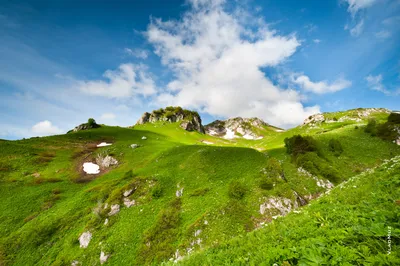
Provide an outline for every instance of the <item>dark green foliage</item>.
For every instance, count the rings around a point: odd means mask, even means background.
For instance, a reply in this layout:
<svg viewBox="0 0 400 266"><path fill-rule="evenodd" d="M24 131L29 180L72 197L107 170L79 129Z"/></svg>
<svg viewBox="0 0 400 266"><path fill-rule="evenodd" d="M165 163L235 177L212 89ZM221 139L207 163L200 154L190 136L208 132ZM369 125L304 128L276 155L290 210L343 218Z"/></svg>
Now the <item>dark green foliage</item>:
<svg viewBox="0 0 400 266"><path fill-rule="evenodd" d="M334 121L338 121L337 117L334 117L333 119Z"/></svg>
<svg viewBox="0 0 400 266"><path fill-rule="evenodd" d="M90 119L89 117L87 124L88 126L93 127L98 124L96 122L95 119L91 118Z"/></svg>
<svg viewBox="0 0 400 266"><path fill-rule="evenodd" d="M339 140L335 139L331 138L333 139L330 139L329 144L329 150L335 154L335 156L338 156L343 153L343 148Z"/></svg>
<svg viewBox="0 0 400 266"><path fill-rule="evenodd" d="M130 179L134 177L133 171L131 170L127 171L124 175L124 179Z"/></svg>
<svg viewBox="0 0 400 266"><path fill-rule="evenodd" d="M376 131L376 135L382 139L392 141L396 139L397 137L397 132L396 132L394 123L387 122L377 126Z"/></svg>
<svg viewBox="0 0 400 266"><path fill-rule="evenodd" d="M369 133L373 136L376 136L377 131L376 127L376 123L377 124L375 119L369 119L368 122L367 126L365 127L364 132Z"/></svg>
<svg viewBox="0 0 400 266"><path fill-rule="evenodd" d="M153 198L157 199L158 198L162 197L163 193L163 191L162 187L158 184L154 186L151 193Z"/></svg>
<svg viewBox="0 0 400 266"><path fill-rule="evenodd" d="M359 130L359 126L355 126L356 131L358 128Z"/></svg>
<svg viewBox="0 0 400 266"><path fill-rule="evenodd" d="M317 151L317 145L315 140L313 137L309 136L294 135L293 137L289 138L285 138L284 142L287 152L288 153L294 156L296 156L300 154L305 154L303 153Z"/></svg>
<svg viewBox="0 0 400 266"><path fill-rule="evenodd" d="M233 199L242 199L245 195L247 191L247 188L241 182L237 181L233 181L229 184L228 193L229 197Z"/></svg>
<svg viewBox="0 0 400 266"><path fill-rule="evenodd" d="M338 171L331 165L325 160L317 155L315 152L310 152L303 154L299 155L296 159L296 163L297 165L302 167L311 173L311 174L325 178L336 184L340 182L341 179Z"/></svg>
<svg viewBox="0 0 400 266"><path fill-rule="evenodd" d="M266 190L270 190L274 188L274 183L272 179L261 179L259 186L262 189Z"/></svg>
<svg viewBox="0 0 400 266"><path fill-rule="evenodd" d="M392 112L388 117L387 121L391 123L398 124L400 124L400 113L396 113Z"/></svg>

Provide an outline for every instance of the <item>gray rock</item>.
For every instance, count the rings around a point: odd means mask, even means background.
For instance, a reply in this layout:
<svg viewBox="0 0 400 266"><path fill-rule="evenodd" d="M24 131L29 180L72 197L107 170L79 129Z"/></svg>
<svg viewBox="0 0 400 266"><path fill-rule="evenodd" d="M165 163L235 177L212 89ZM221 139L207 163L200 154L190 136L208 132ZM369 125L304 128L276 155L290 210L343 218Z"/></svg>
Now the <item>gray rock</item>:
<svg viewBox="0 0 400 266"><path fill-rule="evenodd" d="M108 155L107 154L104 158L103 156L99 154L96 158L96 162L99 166L103 168L107 168L113 165L118 165L118 161L114 158Z"/></svg>
<svg viewBox="0 0 400 266"><path fill-rule="evenodd" d="M116 214L120 211L120 205L118 204L113 204L115 205L111 205L111 209L109 213L107 214L110 216L112 216Z"/></svg>
<svg viewBox="0 0 400 266"><path fill-rule="evenodd" d="M176 197L180 197L183 196L183 190L184 190L182 187L181 189L176 191Z"/></svg>
<svg viewBox="0 0 400 266"><path fill-rule="evenodd" d="M135 149L139 147L139 144L132 144L129 146L133 149Z"/></svg>
<svg viewBox="0 0 400 266"><path fill-rule="evenodd" d="M92 234L88 231L87 231L83 233L82 234L79 238L80 246L82 248L87 248L87 247L89 244L91 240L92 236Z"/></svg>
<svg viewBox="0 0 400 266"><path fill-rule="evenodd" d="M109 256L109 254L106 255L103 251L101 251L100 258L100 263L103 264L108 260Z"/></svg>

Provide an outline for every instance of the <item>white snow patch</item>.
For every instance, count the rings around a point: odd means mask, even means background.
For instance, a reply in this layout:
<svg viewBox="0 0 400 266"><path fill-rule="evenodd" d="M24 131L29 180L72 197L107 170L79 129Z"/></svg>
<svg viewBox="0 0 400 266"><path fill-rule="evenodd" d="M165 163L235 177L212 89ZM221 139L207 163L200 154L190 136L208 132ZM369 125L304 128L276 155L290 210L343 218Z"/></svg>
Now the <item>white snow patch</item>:
<svg viewBox="0 0 400 266"><path fill-rule="evenodd" d="M103 142L99 144L98 143L97 147L103 147L112 145L112 143L109 143Z"/></svg>
<svg viewBox="0 0 400 266"><path fill-rule="evenodd" d="M226 129L226 133L223 137L223 138L228 139L232 139L236 137L235 134L236 133L232 130L228 128Z"/></svg>
<svg viewBox="0 0 400 266"><path fill-rule="evenodd" d="M95 164L91 162L85 162L83 165L83 171L87 173L88 174L96 174L100 173L100 169L99 165Z"/></svg>

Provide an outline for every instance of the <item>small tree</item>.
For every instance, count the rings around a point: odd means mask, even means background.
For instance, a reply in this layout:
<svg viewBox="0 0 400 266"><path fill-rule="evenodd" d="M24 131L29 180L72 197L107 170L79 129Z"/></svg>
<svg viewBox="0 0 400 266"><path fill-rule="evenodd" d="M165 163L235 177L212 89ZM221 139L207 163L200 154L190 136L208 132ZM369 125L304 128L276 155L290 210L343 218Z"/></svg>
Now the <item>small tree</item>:
<svg viewBox="0 0 400 266"><path fill-rule="evenodd" d="M329 147L330 151L334 153L336 155L334 156L338 156L343 152L343 148L339 140L335 139L330 139L329 143Z"/></svg>
<svg viewBox="0 0 400 266"><path fill-rule="evenodd" d="M96 123L95 119L91 118L89 118L87 123L89 126L93 126L97 124Z"/></svg>
<svg viewBox="0 0 400 266"><path fill-rule="evenodd" d="M233 181L229 184L228 193L229 197L233 199L242 199L244 196L247 190L246 188L241 182L237 181Z"/></svg>
<svg viewBox="0 0 400 266"><path fill-rule="evenodd" d="M364 132L369 133L373 136L377 135L376 134L376 124L377 124L375 119L369 119L368 122L367 126L365 127Z"/></svg>

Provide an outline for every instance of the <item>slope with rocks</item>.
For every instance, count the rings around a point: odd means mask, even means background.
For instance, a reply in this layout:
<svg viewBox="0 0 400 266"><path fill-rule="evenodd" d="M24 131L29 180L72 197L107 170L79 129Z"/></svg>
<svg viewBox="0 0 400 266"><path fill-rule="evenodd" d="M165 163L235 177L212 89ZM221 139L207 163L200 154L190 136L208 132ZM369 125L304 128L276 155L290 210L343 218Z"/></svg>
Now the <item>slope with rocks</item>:
<svg viewBox="0 0 400 266"><path fill-rule="evenodd" d="M262 120L258 118L247 118L237 117L233 118L221 121L222 120L217 120L205 126L205 130L208 135L225 138L226 139L242 138L252 140L258 140L264 138L263 134L267 131L271 132L272 131L279 132L283 131L282 129L272 126L268 124Z"/></svg>
<svg viewBox="0 0 400 266"><path fill-rule="evenodd" d="M322 123L320 128L297 127L278 133L265 134L263 140L253 141L238 138L234 141L185 130L177 123L162 120L149 122L129 128L103 126L56 136L12 141L0 141L0 228L3 233L0 237L0 265L93 265L101 263L105 265L152 265L170 261L178 261L195 252L225 243L236 236L244 237L254 230L273 227L286 217L291 217L318 198L352 177L368 170L395 156L400 154L400 147L389 141L363 131L367 122L357 123L358 129L353 125L338 123L334 129L326 129L334 123ZM284 139L295 135L307 135L313 138L315 151L295 157L287 152ZM99 171L93 174L82 171L85 163L99 164ZM275 239L296 242L293 235L284 235L281 230ZM342 148L339 154L331 144L333 138L339 141ZM199 260L200 264L218 264L218 258L211 261ZM344 213L357 215L354 209L348 208ZM213 141L216 145L204 145L201 140ZM314 224L314 218L304 217L310 224ZM325 231L320 230L316 236L322 238ZM102 166L104 161L110 162L109 167ZM251 252L255 247L249 246L246 252ZM311 247L319 252L321 247ZM324 217L314 217L320 221ZM255 149L255 145L264 150ZM228 265L229 259L223 259Z"/></svg>

